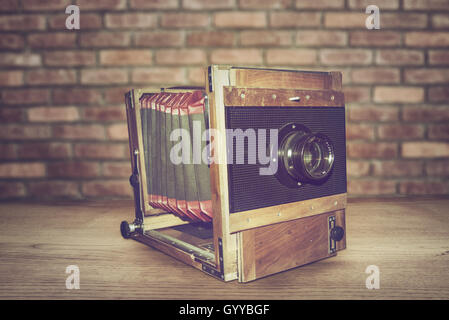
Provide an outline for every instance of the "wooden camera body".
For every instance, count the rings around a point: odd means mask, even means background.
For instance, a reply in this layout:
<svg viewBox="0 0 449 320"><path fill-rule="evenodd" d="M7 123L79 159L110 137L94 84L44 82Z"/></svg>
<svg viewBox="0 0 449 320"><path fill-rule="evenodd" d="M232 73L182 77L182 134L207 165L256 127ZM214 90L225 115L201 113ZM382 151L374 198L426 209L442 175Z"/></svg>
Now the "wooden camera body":
<svg viewBox="0 0 449 320"><path fill-rule="evenodd" d="M135 208L135 220L131 223L123 221L121 227L122 235L153 247L217 278L226 281L237 279L241 282L247 282L335 255L346 246L345 219L346 193L345 113L344 97L341 91L341 72L311 72L212 65L206 71L206 88L170 88L156 92L143 89L132 90L126 94L126 102L132 170L130 181L134 190ZM155 107L164 104L162 96L187 95L197 95L197 105L186 107L185 116L191 119L198 109L204 128L220 133L213 136L206 149L209 162L198 165L169 164L170 149L177 143L171 140L169 129L173 129L181 123L183 109L178 107ZM249 132L257 139L256 146L268 159L268 163L250 162L250 137ZM224 133L228 131L246 133L240 141L244 151L237 150L239 139ZM276 149L266 138L275 129ZM274 173L260 173L273 163L277 169Z"/></svg>

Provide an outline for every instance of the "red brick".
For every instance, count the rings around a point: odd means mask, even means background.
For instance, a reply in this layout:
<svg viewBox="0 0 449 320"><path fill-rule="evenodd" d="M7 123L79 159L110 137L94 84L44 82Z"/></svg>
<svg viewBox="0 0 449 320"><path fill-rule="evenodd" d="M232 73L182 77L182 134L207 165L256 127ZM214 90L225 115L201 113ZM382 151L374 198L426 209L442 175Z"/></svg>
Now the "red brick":
<svg viewBox="0 0 449 320"><path fill-rule="evenodd" d="M96 104L100 103L102 98L100 93L98 89L88 89L70 88L69 90L65 89L53 89L53 103L58 104L67 105L78 104L76 105L92 104Z"/></svg>
<svg viewBox="0 0 449 320"><path fill-rule="evenodd" d="M126 66L127 65L131 66L144 65L152 65L152 52L148 50L104 50L100 52L100 63L103 65L111 65L115 66L122 65Z"/></svg>
<svg viewBox="0 0 449 320"><path fill-rule="evenodd" d="M384 139L392 140L403 139L416 139L424 137L424 128L420 125L398 124L383 124L378 126L378 132L379 138Z"/></svg>
<svg viewBox="0 0 449 320"><path fill-rule="evenodd" d="M405 34L405 45L412 47L420 47L424 48L433 47L449 47L449 32L409 32Z"/></svg>
<svg viewBox="0 0 449 320"><path fill-rule="evenodd" d="M30 47L34 49L47 48L72 48L76 47L76 34L72 32L56 32L52 33L44 33L32 34L28 35L28 43Z"/></svg>
<svg viewBox="0 0 449 320"><path fill-rule="evenodd" d="M367 161L349 160L347 162L347 172L349 177L356 177L369 176L370 174L371 166L370 162Z"/></svg>
<svg viewBox="0 0 449 320"><path fill-rule="evenodd" d="M84 196L91 197L116 197L120 196L125 197L130 197L132 194L132 189L129 183L125 178L121 180L113 180L95 181L83 183L82 190Z"/></svg>
<svg viewBox="0 0 449 320"><path fill-rule="evenodd" d="M419 87L404 87L406 86L399 87L395 87L377 86L374 91L374 101L383 103L387 102L388 103L394 102L401 103L418 103L424 101L424 89Z"/></svg>
<svg viewBox="0 0 449 320"><path fill-rule="evenodd" d="M112 14L106 14L104 20L105 18L105 24L107 28L115 29L138 28L152 28L156 27L157 19L156 15L149 13L114 13Z"/></svg>
<svg viewBox="0 0 449 320"><path fill-rule="evenodd" d="M17 154L16 147L14 144L6 144L2 143L1 145L0 143L0 160L3 160L8 159L8 160L17 158Z"/></svg>
<svg viewBox="0 0 449 320"><path fill-rule="evenodd" d="M69 121L67 122L75 121L79 119L78 109L75 107L39 107L33 108L28 109L28 120L31 122L50 122Z"/></svg>
<svg viewBox="0 0 449 320"><path fill-rule="evenodd" d="M423 174L423 163L418 161L410 161L396 160L394 161L387 161L377 162L373 163L373 175L377 176L388 177L397 177L420 176Z"/></svg>
<svg viewBox="0 0 449 320"><path fill-rule="evenodd" d="M449 125L447 124L434 124L429 126L428 131L429 138L432 139L449 140Z"/></svg>
<svg viewBox="0 0 449 320"><path fill-rule="evenodd" d="M128 135L128 127L126 123L121 123L117 124L114 124L110 125L106 128L107 138L110 140L121 140L128 141L129 136Z"/></svg>
<svg viewBox="0 0 449 320"><path fill-rule="evenodd" d="M106 88L105 91L105 102L112 104L120 104L123 106L124 101L125 97L125 94L132 89L134 88L130 87L114 87L112 88ZM140 69L141 68L137 69L140 70Z"/></svg>
<svg viewBox="0 0 449 320"><path fill-rule="evenodd" d="M97 14L89 13L80 14L80 30L91 30L98 29L102 28L102 19L101 15ZM68 17L67 13L58 15L50 16L48 21L49 29L56 30L62 30L66 29L66 21Z"/></svg>
<svg viewBox="0 0 449 320"><path fill-rule="evenodd" d="M374 84L381 83L400 83L400 73L399 69L391 68L382 68L376 67L378 68L365 68L353 69L351 73L351 78L354 83L370 83Z"/></svg>
<svg viewBox="0 0 449 320"><path fill-rule="evenodd" d="M201 13L163 13L160 18L160 25L165 28L198 28L207 27L209 24L209 15Z"/></svg>
<svg viewBox="0 0 449 320"><path fill-rule="evenodd" d="M20 49L24 48L25 43L24 38L22 35L14 34L3 33L1 37L0 38L0 49L13 50Z"/></svg>
<svg viewBox="0 0 449 320"><path fill-rule="evenodd" d="M25 77L27 84L34 85L50 85L48 84L57 85L62 85L73 84L77 82L76 70L58 69L43 69L41 70L31 70L27 72Z"/></svg>
<svg viewBox="0 0 449 320"><path fill-rule="evenodd" d="M188 46L213 47L228 47L233 45L235 41L234 33L230 32L222 31L200 31L194 32L189 34L186 41Z"/></svg>
<svg viewBox="0 0 449 320"><path fill-rule="evenodd" d="M187 9L196 10L220 9L230 9L234 7L234 0L183 0L182 3L183 8Z"/></svg>
<svg viewBox="0 0 449 320"><path fill-rule="evenodd" d="M117 107L93 107L83 108L81 112L83 120L88 121L98 122L121 121L126 121L126 109L122 106Z"/></svg>
<svg viewBox="0 0 449 320"><path fill-rule="evenodd" d="M317 60L317 55L315 50L311 49L269 49L266 53L266 63L269 65L312 65L316 64Z"/></svg>
<svg viewBox="0 0 449 320"><path fill-rule="evenodd" d="M22 159L63 159L67 158L71 156L71 144L67 143L52 142L44 143L38 143L35 142L31 143L22 143L17 146L17 150L18 156Z"/></svg>
<svg viewBox="0 0 449 320"><path fill-rule="evenodd" d="M78 182L60 181L44 181L42 182L30 182L28 185L28 190L31 196L38 197L39 199L48 198L48 199L57 197L60 198L67 198L71 199L80 198L79 187Z"/></svg>
<svg viewBox="0 0 449 320"><path fill-rule="evenodd" d="M443 50L429 50L428 54L429 64L432 65L449 65L449 51Z"/></svg>
<svg viewBox="0 0 449 320"><path fill-rule="evenodd" d="M264 28L267 24L267 20L265 12L253 12L233 11L231 12L219 12L214 15L214 26L221 28Z"/></svg>
<svg viewBox="0 0 449 320"><path fill-rule="evenodd" d="M377 5L380 9L382 14L382 10L389 9L398 9L399 7L399 0L349 0L348 5L350 9L365 9L367 6L372 5Z"/></svg>
<svg viewBox="0 0 449 320"><path fill-rule="evenodd" d="M395 50L379 50L377 53L376 63L380 65L424 65L424 57L423 52L415 50Z"/></svg>
<svg viewBox="0 0 449 320"><path fill-rule="evenodd" d="M185 71L181 68L140 68L132 71L132 82L135 83L162 85L163 84L181 84L185 83Z"/></svg>
<svg viewBox="0 0 449 320"><path fill-rule="evenodd" d="M53 128L53 137L59 139L82 140L104 140L105 138L104 128L102 125L94 124L77 124L75 125L58 125Z"/></svg>
<svg viewBox="0 0 449 320"><path fill-rule="evenodd" d="M371 92L370 88L366 87L356 86L345 86L343 89L344 94L346 103L363 102L367 102L371 100Z"/></svg>
<svg viewBox="0 0 449 320"><path fill-rule="evenodd" d="M447 160L434 160L426 163L425 170L426 170L426 174L430 176L445 177L449 176L449 166Z"/></svg>
<svg viewBox="0 0 449 320"><path fill-rule="evenodd" d="M203 50L199 49L163 49L156 52L155 59L157 64L162 65L182 65L189 64L187 65L198 64L202 65L206 64L207 60L206 54Z"/></svg>
<svg viewBox="0 0 449 320"><path fill-rule="evenodd" d="M0 53L0 66L15 67L29 67L40 66L41 64L41 57L39 54L23 53Z"/></svg>
<svg viewBox="0 0 449 320"><path fill-rule="evenodd" d="M4 183L0 181L0 199L10 199L24 197L26 194L25 187L23 183L19 182L11 182L9 181Z"/></svg>
<svg viewBox="0 0 449 320"><path fill-rule="evenodd" d="M438 86L432 87L428 89L428 100L432 102L447 102L449 99L449 85L444 85L446 86Z"/></svg>
<svg viewBox="0 0 449 320"><path fill-rule="evenodd" d="M350 46L375 47L391 47L400 46L401 42L401 33L392 31L374 30L368 31L354 31L350 33Z"/></svg>
<svg viewBox="0 0 449 320"><path fill-rule="evenodd" d="M204 68L198 67L196 68L189 68L187 72L187 76L188 82L189 83L196 85L205 86L205 72Z"/></svg>
<svg viewBox="0 0 449 320"><path fill-rule="evenodd" d="M381 13L380 26L381 29L423 29L427 28L428 23L427 14L419 13L404 13L400 12L392 13Z"/></svg>
<svg viewBox="0 0 449 320"><path fill-rule="evenodd" d="M108 85L111 84L123 84L128 82L128 74L126 70L120 69L87 69L81 71L81 83L84 84L91 84L89 85L98 84Z"/></svg>
<svg viewBox="0 0 449 320"><path fill-rule="evenodd" d="M94 10L109 10L107 11L116 10L121 10L126 9L126 0L98 0L94 1L88 0L76 0L76 4L80 7L81 10L87 10L85 11Z"/></svg>
<svg viewBox="0 0 449 320"><path fill-rule="evenodd" d="M398 120L399 116L399 110L397 107L383 106L365 105L360 107L355 107L351 106L349 109L349 115L348 113L349 120L354 121L384 122L393 121Z"/></svg>
<svg viewBox="0 0 449 320"><path fill-rule="evenodd" d="M449 82L449 69L445 68L432 69L426 68L419 69L408 69L404 70L404 78L406 83L421 84L445 83Z"/></svg>
<svg viewBox="0 0 449 320"><path fill-rule="evenodd" d="M160 31L148 32L139 32L135 34L135 45L139 47L178 47L182 46L184 41L182 32L178 31Z"/></svg>
<svg viewBox="0 0 449 320"><path fill-rule="evenodd" d="M131 42L131 38L129 32L89 32L80 34L80 43L81 47L95 48L104 47L126 47L130 46Z"/></svg>
<svg viewBox="0 0 449 320"><path fill-rule="evenodd" d="M48 89L20 89L18 90L4 90L2 93L2 103L5 104L17 105L20 104L43 104L48 102L50 97Z"/></svg>
<svg viewBox="0 0 449 320"><path fill-rule="evenodd" d="M223 64L262 64L262 60L263 60L261 51L257 49L219 49L212 51L210 59L212 63Z"/></svg>
<svg viewBox="0 0 449 320"><path fill-rule="evenodd" d="M0 71L0 86L19 86L23 85L23 71Z"/></svg>
<svg viewBox="0 0 449 320"><path fill-rule="evenodd" d="M348 156L355 159L375 159L373 158L382 159L387 159L396 157L398 148L396 143L384 142L348 142L347 146Z"/></svg>
<svg viewBox="0 0 449 320"><path fill-rule="evenodd" d="M391 195L396 193L396 181L380 180L373 180L348 180L348 193L352 195L360 195L364 196L371 195Z"/></svg>
<svg viewBox="0 0 449 320"><path fill-rule="evenodd" d="M290 46L292 43L292 36L290 32L286 31L242 31L240 35L240 42L241 46L267 46L271 47L282 46Z"/></svg>
<svg viewBox="0 0 449 320"><path fill-rule="evenodd" d="M345 32L337 31L329 31L315 30L311 31L303 30L299 30L296 36L296 44L299 46L311 46L315 47L315 46L319 47L323 46L332 47L347 46L347 35Z"/></svg>
<svg viewBox="0 0 449 320"><path fill-rule="evenodd" d="M372 63L372 52L368 50L360 49L322 49L320 55L321 63L325 65L366 65Z"/></svg>
<svg viewBox="0 0 449 320"><path fill-rule="evenodd" d="M422 11L436 10L440 11L441 10L449 10L449 1L447 0L404 0L404 5L403 5L405 10L424 10Z"/></svg>
<svg viewBox="0 0 449 320"><path fill-rule="evenodd" d="M128 178L131 174L131 166L129 162L105 162L104 164L103 162L102 172L104 177L113 178Z"/></svg>
<svg viewBox="0 0 449 320"><path fill-rule="evenodd" d="M95 52L91 51L84 51L78 50L76 51L50 51L44 53L44 64L48 66L91 66L96 64L96 56Z"/></svg>
<svg viewBox="0 0 449 320"><path fill-rule="evenodd" d="M402 145L402 156L405 158L432 158L445 157L449 157L449 143L443 142L404 142Z"/></svg>
<svg viewBox="0 0 449 320"><path fill-rule="evenodd" d="M126 159L129 154L128 143L117 143L113 144L109 143L108 144L102 143L93 143L87 144L76 144L74 147L74 153L77 158L88 159L103 159L107 160L118 159Z"/></svg>
<svg viewBox="0 0 449 320"><path fill-rule="evenodd" d="M359 139L372 140L374 139L374 128L372 125L366 124L358 124L348 123L346 127L346 136L347 140L355 140Z"/></svg>
<svg viewBox="0 0 449 320"><path fill-rule="evenodd" d="M49 126L39 125L40 126L32 125L14 125L8 124L10 125L4 125L0 126L0 136L2 140L32 140L47 139L51 137L51 129Z"/></svg>
<svg viewBox="0 0 449 320"><path fill-rule="evenodd" d="M19 0L3 0L0 7L0 12L12 12L17 11L20 7Z"/></svg>
<svg viewBox="0 0 449 320"><path fill-rule="evenodd" d="M178 1L176 0L150 0L152 1L144 0L130 0L130 7L136 9L173 9L178 7Z"/></svg>
<svg viewBox="0 0 449 320"><path fill-rule="evenodd" d="M23 5L23 9L27 11L48 11L55 10L64 11L66 7L70 5L72 1L68 0L46 0L36 1L24 0L26 1L22 1Z"/></svg>
<svg viewBox="0 0 449 320"><path fill-rule="evenodd" d="M270 12L270 26L276 28L285 28L308 27L316 27L320 26L321 22L321 14L318 12Z"/></svg>
<svg viewBox="0 0 449 320"><path fill-rule="evenodd" d="M49 177L56 178L91 178L99 176L100 174L99 164L96 162L74 162L56 162L48 164L47 169Z"/></svg>
<svg viewBox="0 0 449 320"><path fill-rule="evenodd" d="M433 121L449 121L449 108L446 106L437 106L427 105L429 106L412 107L408 107L403 109L403 119L406 121L422 122Z"/></svg>
<svg viewBox="0 0 449 320"><path fill-rule="evenodd" d="M296 0L296 8L301 9L333 9L344 8L345 4L344 5L345 0L318 0L310 1Z"/></svg>
<svg viewBox="0 0 449 320"><path fill-rule="evenodd" d="M409 181L405 182L400 182L400 193L410 195L427 195L431 194L436 195L446 195L449 191L449 186L447 182L442 182L420 181Z"/></svg>
<svg viewBox="0 0 449 320"><path fill-rule="evenodd" d="M11 15L2 15L0 21L0 31L26 31L41 30L45 30L46 26L45 17L44 15L18 15L15 14Z"/></svg>
<svg viewBox="0 0 449 320"><path fill-rule="evenodd" d="M365 21L367 17L364 11L362 12L329 12L325 13L324 18L324 26L328 28L341 28L350 29L355 28L360 29L365 28Z"/></svg>
<svg viewBox="0 0 449 320"><path fill-rule="evenodd" d="M0 163L0 178L33 178L44 177L46 174L46 169L44 164L40 163Z"/></svg>
<svg viewBox="0 0 449 320"><path fill-rule="evenodd" d="M282 9L289 8L291 5L292 0L239 0L238 3L239 3L239 7L245 9Z"/></svg>
<svg viewBox="0 0 449 320"><path fill-rule="evenodd" d="M449 14L437 14L432 16L432 25L433 29L445 29L449 28Z"/></svg>
<svg viewBox="0 0 449 320"><path fill-rule="evenodd" d="M13 108L0 108L0 123L7 123L20 122L24 121L25 117L25 113L23 109Z"/></svg>

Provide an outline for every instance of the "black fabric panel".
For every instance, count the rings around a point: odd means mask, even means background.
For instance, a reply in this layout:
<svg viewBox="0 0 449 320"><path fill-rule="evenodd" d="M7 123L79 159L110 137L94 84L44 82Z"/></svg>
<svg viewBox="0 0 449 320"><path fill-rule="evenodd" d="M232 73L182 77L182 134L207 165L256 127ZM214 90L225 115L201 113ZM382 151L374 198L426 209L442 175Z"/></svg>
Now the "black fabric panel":
<svg viewBox="0 0 449 320"><path fill-rule="evenodd" d="M320 132L328 136L334 144L335 150L335 159L332 173L328 180L321 185L303 184L300 188L292 189L280 183L274 175L259 175L259 168L264 166L257 164L247 164L247 159L245 155L245 164L228 164L228 175L230 211L232 213L266 207L332 195L346 192L346 163L345 130L345 108L338 107L226 107L226 127L230 129L240 129L244 130L253 128L257 133L257 129L267 129L267 136L270 129L278 129L288 123L295 122L305 125L314 132ZM236 153L234 149L234 158L232 163L236 163ZM233 143L235 148L235 138L233 142L228 140L228 144Z"/></svg>

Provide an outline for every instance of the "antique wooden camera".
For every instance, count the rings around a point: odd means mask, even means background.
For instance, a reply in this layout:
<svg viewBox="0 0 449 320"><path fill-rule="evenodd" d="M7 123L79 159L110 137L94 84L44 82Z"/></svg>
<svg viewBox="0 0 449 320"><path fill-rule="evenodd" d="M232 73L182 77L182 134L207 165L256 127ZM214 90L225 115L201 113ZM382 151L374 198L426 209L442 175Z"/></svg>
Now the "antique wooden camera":
<svg viewBox="0 0 449 320"><path fill-rule="evenodd" d="M126 102L132 170L130 181L134 191L135 207L135 220L131 223L123 221L121 225L122 235L153 247L217 278L226 281L237 279L242 282L250 281L335 255L346 246L345 223L346 188L345 117L344 97L341 91L341 72L312 72L213 65L207 68L206 88L183 87L162 89L157 92L143 89L132 90L126 94Z"/></svg>

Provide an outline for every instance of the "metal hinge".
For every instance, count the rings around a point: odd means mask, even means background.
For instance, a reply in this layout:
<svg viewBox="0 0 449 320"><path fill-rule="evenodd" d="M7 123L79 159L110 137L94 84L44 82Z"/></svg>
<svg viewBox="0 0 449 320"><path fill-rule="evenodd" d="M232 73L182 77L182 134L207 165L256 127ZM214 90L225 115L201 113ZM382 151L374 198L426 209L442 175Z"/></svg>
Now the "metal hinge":
<svg viewBox="0 0 449 320"><path fill-rule="evenodd" d="M336 217L334 216L329 216L328 219L328 230L329 248L328 253L331 254L335 253L337 251L336 248L336 242L335 240L331 238L331 231L336 225Z"/></svg>

